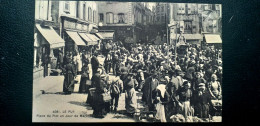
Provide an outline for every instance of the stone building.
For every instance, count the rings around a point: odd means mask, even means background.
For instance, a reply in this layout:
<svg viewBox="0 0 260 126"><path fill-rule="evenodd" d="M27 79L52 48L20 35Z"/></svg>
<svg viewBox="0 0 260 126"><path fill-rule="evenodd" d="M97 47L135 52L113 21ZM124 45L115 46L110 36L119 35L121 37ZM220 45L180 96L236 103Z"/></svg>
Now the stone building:
<svg viewBox="0 0 260 126"><path fill-rule="evenodd" d="M42 63L48 56L48 72L45 76L51 75L53 71L57 71L59 69L58 62L59 59L63 58L64 54L68 52L79 52L83 50L83 49L88 50L91 54L92 50L98 49L98 45L101 40L100 39L97 34L98 25L98 10L96 2L92 1L67 1L45 0L36 0L35 9L35 38L34 43L35 47L34 52L34 79L43 77L43 72L46 67L42 68ZM59 54L62 53L62 56Z"/></svg>
<svg viewBox="0 0 260 126"><path fill-rule="evenodd" d="M132 43L145 41L148 35L144 34L145 26L152 24L154 19L152 11L146 7L145 7L143 3L139 2L114 2L108 1L106 2L98 2L99 18L99 23L103 25L100 28L100 30L107 30L114 31L114 40L117 41L121 41L124 43Z"/></svg>
<svg viewBox="0 0 260 126"><path fill-rule="evenodd" d="M170 21L168 27L169 25L170 31L170 39L171 43L174 43L176 39L179 35L181 31L186 39L186 41L192 44L196 44L200 45L202 40L203 40L203 34L201 33L220 33L221 29L221 5L217 4L201 4L175 3L171 3L170 6L170 14L169 18Z"/></svg>
<svg viewBox="0 0 260 126"><path fill-rule="evenodd" d="M34 64L33 75L34 79L36 79L44 77L49 75L50 74L51 64L50 64L46 62L53 58L53 50L61 50L63 49L65 45L65 41L59 36L58 32L54 30L54 23L51 15L52 5L52 1L48 0L36 0L35 3L35 19L34 40Z"/></svg>

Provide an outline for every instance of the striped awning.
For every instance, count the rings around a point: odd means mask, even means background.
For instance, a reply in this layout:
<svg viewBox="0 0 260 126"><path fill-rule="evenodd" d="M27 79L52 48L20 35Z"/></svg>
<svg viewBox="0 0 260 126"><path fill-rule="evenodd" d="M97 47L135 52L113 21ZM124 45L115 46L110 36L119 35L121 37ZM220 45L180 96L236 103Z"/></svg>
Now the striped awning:
<svg viewBox="0 0 260 126"><path fill-rule="evenodd" d="M103 36L98 33L95 33L96 36L100 39L104 39Z"/></svg>
<svg viewBox="0 0 260 126"><path fill-rule="evenodd" d="M97 45L98 44L97 41L94 41L85 34L87 33L79 33L79 34L87 43L87 45Z"/></svg>
<svg viewBox="0 0 260 126"><path fill-rule="evenodd" d="M100 35L105 39L113 39L114 37L114 32L99 32Z"/></svg>
<svg viewBox="0 0 260 126"><path fill-rule="evenodd" d="M99 41L100 39L96 37L96 36L92 34L86 33L86 34L91 40L95 41Z"/></svg>
<svg viewBox="0 0 260 126"><path fill-rule="evenodd" d="M65 46L65 42L56 32L51 26L41 26L38 24L36 24L36 27L41 34L46 40L50 45L50 48L58 48L63 47Z"/></svg>
<svg viewBox="0 0 260 126"><path fill-rule="evenodd" d="M220 35L214 34L205 34L205 37L206 43L222 43L222 39L221 39Z"/></svg>
<svg viewBox="0 0 260 126"><path fill-rule="evenodd" d="M75 43L77 45L82 46L86 46L86 44L81 38L77 32L71 31L66 31L66 32Z"/></svg>
<svg viewBox="0 0 260 126"><path fill-rule="evenodd" d="M184 38L187 40L202 40L203 38L204 37L200 34L183 34ZM171 36L171 39L176 39L176 34L171 34L170 38ZM180 35L181 34L177 34L177 39Z"/></svg>

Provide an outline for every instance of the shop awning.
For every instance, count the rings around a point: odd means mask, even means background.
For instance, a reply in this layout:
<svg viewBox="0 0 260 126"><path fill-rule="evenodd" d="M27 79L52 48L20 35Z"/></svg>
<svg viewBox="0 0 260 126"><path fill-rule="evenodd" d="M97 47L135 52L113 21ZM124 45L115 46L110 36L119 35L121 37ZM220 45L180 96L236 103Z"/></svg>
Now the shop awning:
<svg viewBox="0 0 260 126"><path fill-rule="evenodd" d="M66 32L75 43L77 45L82 46L86 46L86 43L82 40L77 32L71 31L66 31Z"/></svg>
<svg viewBox="0 0 260 126"><path fill-rule="evenodd" d="M36 24L36 27L41 34L46 40L50 45L50 48L58 48L63 47L65 46L65 42L55 31L51 26L41 26L38 24Z"/></svg>
<svg viewBox="0 0 260 126"><path fill-rule="evenodd" d="M100 35L105 39L113 39L114 37L114 32L99 32Z"/></svg>
<svg viewBox="0 0 260 126"><path fill-rule="evenodd" d="M220 35L214 34L205 34L205 37L206 43L222 43L222 39L221 39Z"/></svg>
<svg viewBox="0 0 260 126"><path fill-rule="evenodd" d="M93 41L98 41L94 35L87 33L86 32L86 36L92 40Z"/></svg>
<svg viewBox="0 0 260 126"><path fill-rule="evenodd" d="M86 33L79 33L79 34L87 43L87 45L96 45L97 43L97 41L94 41L87 36Z"/></svg>
<svg viewBox="0 0 260 126"><path fill-rule="evenodd" d="M96 41L100 41L100 40L96 35L92 34L90 34Z"/></svg>
<svg viewBox="0 0 260 126"><path fill-rule="evenodd" d="M200 34L183 34L183 36L184 36L186 40L202 40L203 38L204 37ZM171 34L171 39L176 39L176 34ZM177 39L180 35L181 34L177 34Z"/></svg>
<svg viewBox="0 0 260 126"><path fill-rule="evenodd" d="M103 36L98 33L95 33L96 36L100 39L104 39Z"/></svg>

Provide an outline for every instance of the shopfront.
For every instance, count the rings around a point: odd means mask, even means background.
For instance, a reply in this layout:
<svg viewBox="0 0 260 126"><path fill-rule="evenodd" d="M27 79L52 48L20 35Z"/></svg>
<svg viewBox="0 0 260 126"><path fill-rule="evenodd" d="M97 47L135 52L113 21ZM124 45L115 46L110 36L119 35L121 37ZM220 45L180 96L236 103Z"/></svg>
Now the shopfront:
<svg viewBox="0 0 260 126"><path fill-rule="evenodd" d="M222 40L220 36L221 35L215 34L205 34L204 36L204 40L203 45L207 44L209 46L215 46L213 47L217 48L221 49L222 47Z"/></svg>
<svg viewBox="0 0 260 126"><path fill-rule="evenodd" d="M96 47L94 46L97 46L98 42L98 41L93 40L93 37L92 40L90 36L92 36L88 33L82 32L79 33L78 33L83 40L85 41L87 46L85 47L87 48L85 48L88 54L92 55Z"/></svg>
<svg viewBox="0 0 260 126"><path fill-rule="evenodd" d="M188 43L194 45L200 46L201 44L202 39L203 41L203 36L200 34L183 34L183 35L185 39L187 44ZM176 40L176 37L178 38L180 35L181 34L177 34L177 37L176 34L171 34L171 44L174 44Z"/></svg>
<svg viewBox="0 0 260 126"><path fill-rule="evenodd" d="M71 52L83 52L81 51L85 49L87 45L84 41L80 36L78 33L78 31L66 31L66 37L64 37L66 42L66 48Z"/></svg>
<svg viewBox="0 0 260 126"><path fill-rule="evenodd" d="M36 24L35 37L35 42L34 57L35 55L34 63L35 67L34 72L34 79L42 77L49 76L51 71L51 69L57 69L57 64L59 64L59 55L55 52L63 52L64 46L65 46L65 42L58 34L53 28L52 26L47 25L43 25L43 23L41 24Z"/></svg>

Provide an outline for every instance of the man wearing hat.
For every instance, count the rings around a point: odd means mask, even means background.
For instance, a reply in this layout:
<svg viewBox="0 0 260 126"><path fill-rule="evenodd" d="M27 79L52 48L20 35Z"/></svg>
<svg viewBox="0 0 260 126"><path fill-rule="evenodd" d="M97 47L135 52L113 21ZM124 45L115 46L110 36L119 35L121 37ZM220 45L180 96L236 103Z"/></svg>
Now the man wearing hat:
<svg viewBox="0 0 260 126"><path fill-rule="evenodd" d="M205 83L203 84L207 83L205 79L202 77L200 72L195 72L195 76L193 81L192 84L192 90L194 91L198 89L200 83Z"/></svg>
<svg viewBox="0 0 260 126"><path fill-rule="evenodd" d="M112 65L113 69L113 73L115 76L119 76L119 58L117 54L116 54L114 55L113 56L112 60L113 64Z"/></svg>
<svg viewBox="0 0 260 126"><path fill-rule="evenodd" d="M210 103L211 98L210 100L210 95L207 89L206 88L205 83L200 83L198 86L198 88L196 92L194 92L194 94L193 103L195 111L195 116L198 116L200 118L208 118L209 116L209 106L211 102Z"/></svg>
<svg viewBox="0 0 260 126"><path fill-rule="evenodd" d="M183 78L185 74L183 74L185 73L180 70L182 69L176 69L176 74L179 81L179 86L182 87L184 80Z"/></svg>
<svg viewBox="0 0 260 126"><path fill-rule="evenodd" d="M76 75L76 73L73 67L74 67L72 63L72 59L70 58L68 58L68 64L64 66L63 73L64 71L64 77L63 92L66 94L72 94L70 93L74 91L74 78Z"/></svg>
<svg viewBox="0 0 260 126"><path fill-rule="evenodd" d="M179 96L178 104L179 102L179 107L178 107L180 111L179 113L183 115L186 119L188 116L192 116L193 114L193 109L191 107L191 101L190 103L192 96L192 92L190 88L191 85L189 81L184 81L182 89L181 87L180 90L177 91L177 95Z"/></svg>
<svg viewBox="0 0 260 126"><path fill-rule="evenodd" d="M99 54L95 53L94 54L91 59L92 71L92 75L94 75L96 73L100 63L99 62L97 58L97 55Z"/></svg>
<svg viewBox="0 0 260 126"><path fill-rule="evenodd" d="M88 97L88 100L91 99L90 104L93 109L93 113L94 117L99 118L103 118L106 113L105 112L105 106L106 108L104 101L102 99L102 93L106 92L105 91L104 89L106 88L105 82L103 78L106 76L103 75L102 77L100 74L101 70L99 67L96 72L93 76L91 80L92 81L92 85L90 85L94 88L96 88L95 92L93 96Z"/></svg>
<svg viewBox="0 0 260 126"><path fill-rule="evenodd" d="M63 52L59 49L58 55L58 59L57 62L58 60L57 65L57 69L62 69L63 65L62 67L63 63Z"/></svg>
<svg viewBox="0 0 260 126"><path fill-rule="evenodd" d="M177 74L178 70L172 70L170 71L169 72L170 78L171 78L170 82L166 85L166 88L169 94L172 96L174 92L176 92L180 87L180 82L178 78L177 79Z"/></svg>
<svg viewBox="0 0 260 126"><path fill-rule="evenodd" d="M124 87L123 92L125 92L125 86L126 82L125 81L127 80L128 74L128 68L124 66L126 65L122 64L122 67L120 69L120 79L122 80L124 85L122 86Z"/></svg>
<svg viewBox="0 0 260 126"><path fill-rule="evenodd" d="M149 111L154 111L155 109L154 103L153 102L155 98L153 96L155 92L156 94L156 88L159 84L159 81L156 79L158 74L157 73L155 70L152 75L148 78L145 81L143 88L143 92L142 101L144 101L148 107L149 109Z"/></svg>
<svg viewBox="0 0 260 126"><path fill-rule="evenodd" d="M110 73L110 69L112 68L112 59L111 52L108 52L108 53L105 59L105 69L107 73Z"/></svg>

